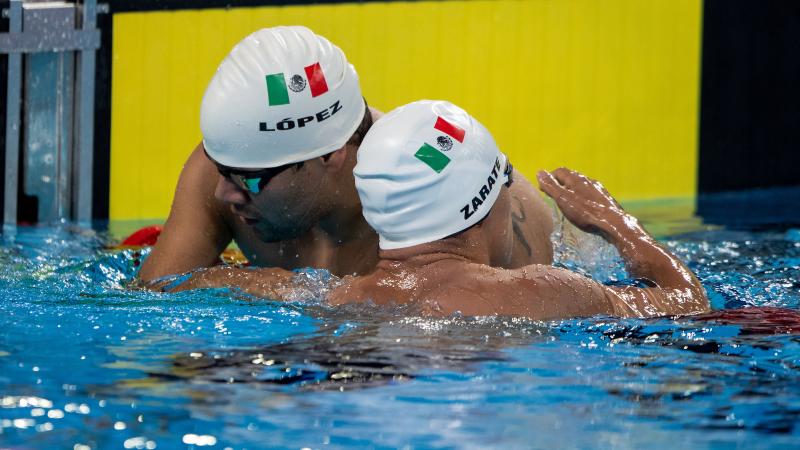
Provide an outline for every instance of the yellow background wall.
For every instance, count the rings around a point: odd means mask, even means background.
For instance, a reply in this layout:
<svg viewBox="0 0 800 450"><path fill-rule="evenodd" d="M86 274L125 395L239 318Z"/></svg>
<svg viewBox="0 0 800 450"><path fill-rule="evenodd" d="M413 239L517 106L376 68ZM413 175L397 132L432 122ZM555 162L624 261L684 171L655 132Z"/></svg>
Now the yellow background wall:
<svg viewBox="0 0 800 450"><path fill-rule="evenodd" d="M177 178L186 157L200 140L199 107L204 90L219 63L235 43L255 29L277 25L303 24L340 46L359 72L363 92L370 104L385 111L421 98L453 100L485 124L518 169L532 178L537 169L570 166L600 180L621 199L693 196L696 190L698 98L702 1L698 0L511 0L507 1L453 1L373 3L126 13L114 15L110 216L112 220L160 219L167 216Z"/></svg>

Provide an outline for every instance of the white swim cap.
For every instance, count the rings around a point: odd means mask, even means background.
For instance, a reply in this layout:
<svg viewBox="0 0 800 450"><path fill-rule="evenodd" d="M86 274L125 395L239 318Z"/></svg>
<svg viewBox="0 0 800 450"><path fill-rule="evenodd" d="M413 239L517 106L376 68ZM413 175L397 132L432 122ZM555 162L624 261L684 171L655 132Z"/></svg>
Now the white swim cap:
<svg viewBox="0 0 800 450"><path fill-rule="evenodd" d="M397 108L375 122L359 147L354 176L366 220L378 232L380 249L392 249L408 247L441 239L464 230L478 222L486 216L499 195L503 183L507 182L506 157L497 147L493 138L486 128L463 110L449 102L422 100Z"/></svg>
<svg viewBox="0 0 800 450"><path fill-rule="evenodd" d="M347 61L342 51L324 38L301 26L264 28L251 34L235 46L221 64L209 85L202 100L200 122L206 153L219 164L239 168L268 168L311 159L340 149L354 133L363 119L365 107L355 69Z"/></svg>

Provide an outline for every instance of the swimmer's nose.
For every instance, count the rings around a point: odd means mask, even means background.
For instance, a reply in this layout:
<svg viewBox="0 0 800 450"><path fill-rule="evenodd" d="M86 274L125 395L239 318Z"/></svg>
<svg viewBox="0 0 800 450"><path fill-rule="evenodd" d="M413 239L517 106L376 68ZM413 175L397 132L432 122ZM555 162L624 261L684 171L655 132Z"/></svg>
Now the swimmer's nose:
<svg viewBox="0 0 800 450"><path fill-rule="evenodd" d="M226 177L220 176L215 189L215 196L218 200L228 204L239 205L245 205L250 199L247 193Z"/></svg>

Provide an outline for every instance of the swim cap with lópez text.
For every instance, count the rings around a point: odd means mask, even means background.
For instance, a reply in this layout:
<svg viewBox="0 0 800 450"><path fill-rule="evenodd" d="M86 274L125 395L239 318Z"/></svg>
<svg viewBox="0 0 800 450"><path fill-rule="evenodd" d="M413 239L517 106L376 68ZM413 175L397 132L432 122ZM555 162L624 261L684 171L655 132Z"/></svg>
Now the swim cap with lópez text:
<svg viewBox="0 0 800 450"><path fill-rule="evenodd" d="M206 90L201 106L201 127L205 150L217 163L235 168L268 168L311 159L342 148L358 127L366 111L357 74L340 49L305 27L293 26L262 29L251 34L235 46L221 64Z"/></svg>

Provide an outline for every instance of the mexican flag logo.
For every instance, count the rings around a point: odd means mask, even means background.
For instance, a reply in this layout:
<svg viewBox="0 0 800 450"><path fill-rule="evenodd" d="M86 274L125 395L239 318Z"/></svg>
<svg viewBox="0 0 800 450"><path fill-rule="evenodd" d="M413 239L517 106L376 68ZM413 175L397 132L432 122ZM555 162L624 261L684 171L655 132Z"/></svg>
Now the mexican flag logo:
<svg viewBox="0 0 800 450"><path fill-rule="evenodd" d="M426 143L421 146L414 156L427 165L436 172L439 173L448 165L451 160L444 152L449 151L453 146L453 139L462 144L465 137L465 130L447 121L441 117L437 117L437 120L433 128L445 134L436 138L436 144L438 148Z"/></svg>
<svg viewBox="0 0 800 450"><path fill-rule="evenodd" d="M290 103L289 90L296 92L300 92L304 90L307 84L310 89L312 98L322 95L328 91L328 86L319 61L304 68L305 76L298 74L292 75L288 81L283 73L266 74L266 82L269 102L269 106L285 105Z"/></svg>

